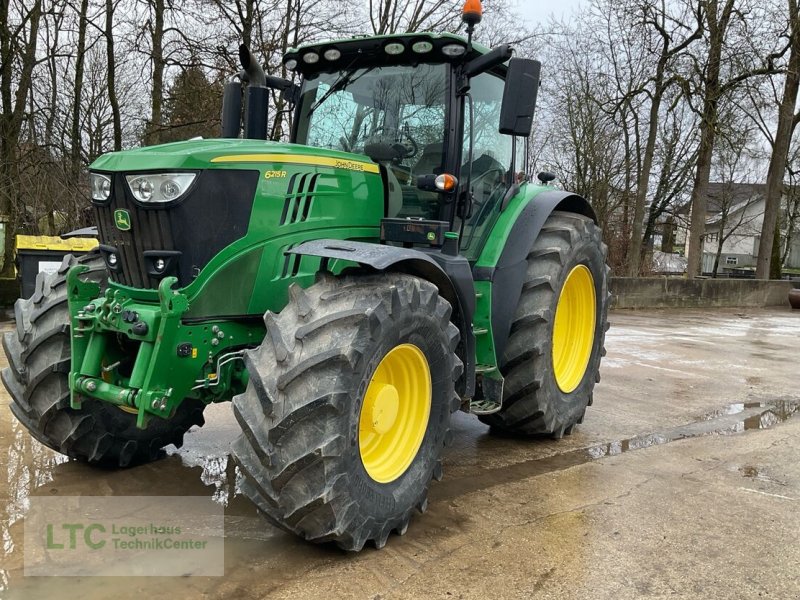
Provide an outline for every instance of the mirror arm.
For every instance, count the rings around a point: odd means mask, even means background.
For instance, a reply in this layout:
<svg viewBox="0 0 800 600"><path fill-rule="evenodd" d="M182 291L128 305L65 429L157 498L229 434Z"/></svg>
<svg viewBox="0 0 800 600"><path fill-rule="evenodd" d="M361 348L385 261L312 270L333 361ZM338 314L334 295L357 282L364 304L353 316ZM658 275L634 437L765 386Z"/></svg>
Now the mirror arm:
<svg viewBox="0 0 800 600"><path fill-rule="evenodd" d="M513 48L508 44L501 44L485 54L473 59L466 64L464 69L466 77L471 77L480 74L508 61L513 56Z"/></svg>

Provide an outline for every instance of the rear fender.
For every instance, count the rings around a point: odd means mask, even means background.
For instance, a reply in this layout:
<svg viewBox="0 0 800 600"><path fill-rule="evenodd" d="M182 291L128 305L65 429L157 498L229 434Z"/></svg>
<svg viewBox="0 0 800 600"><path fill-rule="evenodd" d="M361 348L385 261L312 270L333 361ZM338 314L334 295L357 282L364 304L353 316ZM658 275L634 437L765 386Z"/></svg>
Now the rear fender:
<svg viewBox="0 0 800 600"><path fill-rule="evenodd" d="M473 270L474 280L479 281L490 281L492 285L492 312L491 321L497 360L502 363L504 350L510 333L511 324L520 299L527 267L527 258L547 219L555 211L571 212L587 216L597 223L596 213L587 200L576 194L558 190L551 190L539 193L532 197L522 210L508 233L502 250L494 266L476 266Z"/></svg>

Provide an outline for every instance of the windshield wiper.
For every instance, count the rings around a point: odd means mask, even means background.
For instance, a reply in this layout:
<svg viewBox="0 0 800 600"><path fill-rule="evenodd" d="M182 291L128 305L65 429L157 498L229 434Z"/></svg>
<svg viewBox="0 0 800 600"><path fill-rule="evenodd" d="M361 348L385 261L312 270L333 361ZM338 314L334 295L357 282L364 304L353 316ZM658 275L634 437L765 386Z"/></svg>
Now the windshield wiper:
<svg viewBox="0 0 800 600"><path fill-rule="evenodd" d="M334 93L342 90L376 68L375 66L368 67L356 78L351 77L362 67L354 67L348 66L321 97L310 107L307 113L307 117L310 117L317 108L322 104Z"/></svg>

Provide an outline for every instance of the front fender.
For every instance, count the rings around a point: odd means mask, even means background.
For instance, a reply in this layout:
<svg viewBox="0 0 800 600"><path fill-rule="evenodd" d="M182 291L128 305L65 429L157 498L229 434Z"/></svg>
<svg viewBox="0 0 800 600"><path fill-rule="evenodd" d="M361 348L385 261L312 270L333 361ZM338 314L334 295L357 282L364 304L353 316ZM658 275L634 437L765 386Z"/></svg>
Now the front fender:
<svg viewBox="0 0 800 600"><path fill-rule="evenodd" d="M453 311L451 319L460 331L461 339L457 352L464 365L464 373L457 385L457 391L463 397L473 397L475 384L475 340L472 328L472 319L475 309L475 292L468 262L462 257L445 257L437 250L412 249L350 240L321 239L305 242L291 249L287 253L323 258L320 269L325 271L330 260L345 260L379 271L402 272L422 278L436 285L441 296L451 304Z"/></svg>

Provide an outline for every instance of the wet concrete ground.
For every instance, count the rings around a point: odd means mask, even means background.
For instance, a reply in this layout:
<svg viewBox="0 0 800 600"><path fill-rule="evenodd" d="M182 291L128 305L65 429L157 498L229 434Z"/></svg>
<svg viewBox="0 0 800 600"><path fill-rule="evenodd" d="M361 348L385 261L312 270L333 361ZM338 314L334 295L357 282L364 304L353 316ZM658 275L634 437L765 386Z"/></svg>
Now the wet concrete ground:
<svg viewBox="0 0 800 600"><path fill-rule="evenodd" d="M235 474L226 449L238 431L228 405L209 407L205 428L188 433L184 448L153 464L124 471L102 471L69 461L36 443L10 414L6 392L0 393L0 595L15 598L161 598L488 598L798 598L800 589L800 416L789 418L799 405L800 314L786 310L614 312L594 405L573 435L557 442L491 437L476 418L456 415L456 442L445 454L445 479L432 487L428 512L415 518L405 537L392 536L385 548L349 555L330 548L308 545L266 525L235 489ZM28 577L23 576L23 520L30 495L204 495L226 505L225 578L80 578Z"/></svg>

